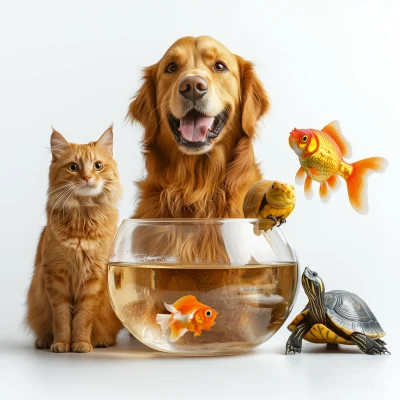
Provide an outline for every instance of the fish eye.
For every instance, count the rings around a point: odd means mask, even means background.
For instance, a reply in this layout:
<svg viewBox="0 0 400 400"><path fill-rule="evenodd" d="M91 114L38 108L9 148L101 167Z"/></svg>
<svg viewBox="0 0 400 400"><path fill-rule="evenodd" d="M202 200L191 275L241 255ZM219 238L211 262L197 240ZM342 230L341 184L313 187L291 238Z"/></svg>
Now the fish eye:
<svg viewBox="0 0 400 400"><path fill-rule="evenodd" d="M104 167L102 163L103 162L97 161L93 164L93 166L94 170L99 171L103 169Z"/></svg>
<svg viewBox="0 0 400 400"><path fill-rule="evenodd" d="M221 61L217 61L214 65L214 71L217 72L223 72L227 70L227 69L226 65L222 62Z"/></svg>
<svg viewBox="0 0 400 400"><path fill-rule="evenodd" d="M169 63L164 72L167 73L172 73L176 72L178 68L176 63L172 62L170 63Z"/></svg>
<svg viewBox="0 0 400 400"><path fill-rule="evenodd" d="M308 138L308 136L306 135L304 135L301 140L303 141L301 142L307 142Z"/></svg>
<svg viewBox="0 0 400 400"><path fill-rule="evenodd" d="M79 170L79 166L75 163L71 163L68 167L68 170L72 172L75 172Z"/></svg>
<svg viewBox="0 0 400 400"><path fill-rule="evenodd" d="M205 313L206 318L207 317L211 317L212 315L212 311L210 310L206 310Z"/></svg>
<svg viewBox="0 0 400 400"><path fill-rule="evenodd" d="M318 276L317 272L313 272L312 274L315 278L316 277Z"/></svg>

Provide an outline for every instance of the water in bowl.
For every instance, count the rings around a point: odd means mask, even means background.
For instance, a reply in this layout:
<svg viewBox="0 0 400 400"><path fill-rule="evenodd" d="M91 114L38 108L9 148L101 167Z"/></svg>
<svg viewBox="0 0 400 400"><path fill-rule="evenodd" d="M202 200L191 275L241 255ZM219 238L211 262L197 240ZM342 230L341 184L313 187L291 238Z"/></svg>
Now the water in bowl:
<svg viewBox="0 0 400 400"><path fill-rule="evenodd" d="M162 351L177 353L181 355L214 355L235 354L247 351L265 342L282 326L290 312L296 292L298 273L297 263L284 263L269 265L247 265L239 268L215 267L208 265L134 265L114 263L109 266L108 279L110 297L117 316L132 335L151 348ZM208 330L203 330L200 336L195 337L193 332L189 331L176 341L170 339L171 330L162 331L161 327L157 322L157 314L170 314L163 303L172 304L186 295L194 295L200 303L210 307L218 312L214 325Z"/></svg>

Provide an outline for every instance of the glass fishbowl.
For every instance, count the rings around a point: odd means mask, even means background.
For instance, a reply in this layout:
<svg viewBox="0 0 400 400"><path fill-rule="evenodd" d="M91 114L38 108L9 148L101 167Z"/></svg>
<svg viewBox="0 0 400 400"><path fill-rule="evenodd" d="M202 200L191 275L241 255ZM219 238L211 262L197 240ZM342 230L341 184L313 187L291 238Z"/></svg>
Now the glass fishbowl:
<svg viewBox="0 0 400 400"><path fill-rule="evenodd" d="M271 338L283 324L291 311L297 294L299 273L296 255L277 226L266 230L265 222L255 219L131 219L123 221L114 240L108 268L108 288L111 302L117 316L128 331L141 342L153 349L180 355L196 356L237 354L251 350Z"/></svg>

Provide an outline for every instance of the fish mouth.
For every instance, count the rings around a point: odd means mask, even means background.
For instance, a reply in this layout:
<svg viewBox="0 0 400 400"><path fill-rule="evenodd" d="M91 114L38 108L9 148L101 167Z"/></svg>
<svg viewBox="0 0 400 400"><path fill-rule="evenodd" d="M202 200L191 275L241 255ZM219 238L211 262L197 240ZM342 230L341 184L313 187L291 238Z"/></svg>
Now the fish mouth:
<svg viewBox="0 0 400 400"><path fill-rule="evenodd" d="M290 135L288 139L289 144L292 149L294 150L293 145L294 140L293 139L291 135Z"/></svg>
<svg viewBox="0 0 400 400"><path fill-rule="evenodd" d="M171 112L168 119L171 130L178 145L190 152L202 152L211 148L213 142L221 133L224 127L228 117L228 112L224 110L216 116L209 116L195 109L191 109L185 116L179 119L175 118Z"/></svg>

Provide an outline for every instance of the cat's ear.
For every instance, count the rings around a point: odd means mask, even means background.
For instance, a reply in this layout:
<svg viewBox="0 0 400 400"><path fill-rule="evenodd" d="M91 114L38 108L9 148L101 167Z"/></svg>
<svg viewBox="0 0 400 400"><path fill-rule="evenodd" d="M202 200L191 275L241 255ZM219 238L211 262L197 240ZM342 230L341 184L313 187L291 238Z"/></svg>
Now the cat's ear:
<svg viewBox="0 0 400 400"><path fill-rule="evenodd" d="M52 127L53 132L52 132L50 144L51 144L51 150L53 158L53 160L57 159L60 154L64 151L66 147L68 147L69 143L60 133L53 128Z"/></svg>
<svg viewBox="0 0 400 400"><path fill-rule="evenodd" d="M96 147L101 147L105 150L112 156L113 156L113 126L110 126L95 143Z"/></svg>

